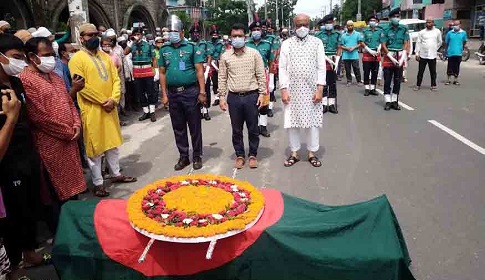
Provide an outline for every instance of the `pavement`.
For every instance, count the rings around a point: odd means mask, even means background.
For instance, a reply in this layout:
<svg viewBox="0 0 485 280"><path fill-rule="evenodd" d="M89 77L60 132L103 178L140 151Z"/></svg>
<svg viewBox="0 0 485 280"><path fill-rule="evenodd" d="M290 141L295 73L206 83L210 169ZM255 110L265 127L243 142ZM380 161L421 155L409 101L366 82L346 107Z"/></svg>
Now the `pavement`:
<svg viewBox="0 0 485 280"><path fill-rule="evenodd" d="M402 85L401 99L402 111L383 111L383 96L363 96L364 89L356 86L345 87L344 81L338 84L339 115L324 114L324 125L321 130L319 155L323 162L323 168L314 168L304 159L289 169L282 165L289 152L287 135L283 127L281 103L277 104L274 118L269 119L270 138L261 138L259 153L260 166L257 170L243 169L237 172L236 179L247 180L257 187L276 188L291 195L327 205L344 205L368 200L386 193L399 220L412 260L411 269L416 279L463 280L483 279L485 214L485 129L485 68L473 57L462 65L461 86L444 86L446 62L438 62L438 92L429 90L429 75L426 71L421 91L416 92L411 89L416 80L417 64L414 60L410 61L408 76L409 82ZM121 149L121 163L125 174L138 177L138 183L112 186L112 198L127 198L137 189L157 179L169 176L187 174L191 169L176 172L172 169L178 157L168 112L160 109L157 122L138 122L133 114L129 125L122 130L125 142ZM231 142L231 132L229 115L212 106L211 121L203 121L204 167L192 173L208 173L232 176L234 153ZM32 279L53 280L57 279L51 266L31 270ZM93 199L90 194L82 199ZM306 155L303 151L300 156L305 159Z"/></svg>

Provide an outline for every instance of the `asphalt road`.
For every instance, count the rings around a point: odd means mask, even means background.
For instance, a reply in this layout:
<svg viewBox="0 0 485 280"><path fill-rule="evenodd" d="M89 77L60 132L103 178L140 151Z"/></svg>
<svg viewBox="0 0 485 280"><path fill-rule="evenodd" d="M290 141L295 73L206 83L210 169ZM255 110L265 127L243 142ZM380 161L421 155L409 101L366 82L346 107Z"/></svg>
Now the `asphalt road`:
<svg viewBox="0 0 485 280"><path fill-rule="evenodd" d="M283 162L289 153L287 137L282 124L281 103L276 106L275 117L269 120L270 138L262 138L259 151L260 167L256 170L243 169L237 172L237 179L247 180L259 187L273 187L294 196L329 205L343 205L371 199L386 193L396 213L405 237L412 260L411 270L417 279L464 280L483 279L482 268L485 256L484 234L485 230L485 182L485 68L473 58L462 65L461 86L444 86L446 63L438 62L439 91L429 91L429 76L426 72L421 92L411 90L416 80L417 64L414 60L410 61L407 84L403 84L400 100L406 108L399 111L383 111L383 96L363 96L364 89L356 86L348 87L341 81L338 86L339 115L324 114L324 126L321 130L319 157L323 160L323 168L314 168L304 160L290 168L283 167ZM125 174L139 177L138 183L112 187L112 197L127 198L135 190L156 179L189 172L189 168L180 172L172 171L178 156L168 113L158 110L159 121L139 123L132 117L132 123L123 129L125 143L121 148L121 161ZM232 176L234 155L231 141L231 129L228 115L214 106L211 113L212 121L203 121L204 168L193 173L210 173ZM52 273L52 267L32 270L33 279L57 279Z"/></svg>

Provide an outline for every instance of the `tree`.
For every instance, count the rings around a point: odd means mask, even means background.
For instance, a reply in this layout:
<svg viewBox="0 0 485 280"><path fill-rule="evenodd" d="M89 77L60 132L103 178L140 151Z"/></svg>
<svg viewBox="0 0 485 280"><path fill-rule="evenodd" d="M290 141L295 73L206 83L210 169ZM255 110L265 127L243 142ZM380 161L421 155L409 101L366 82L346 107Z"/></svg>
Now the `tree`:
<svg viewBox="0 0 485 280"><path fill-rule="evenodd" d="M340 20L344 22L348 20L356 20L356 17L358 9L358 0L346 0L343 5L341 13L341 17ZM374 15L375 12L382 10L382 0L371 0L365 1L361 0L362 5L361 8L362 20L366 20L369 16Z"/></svg>
<svg viewBox="0 0 485 280"><path fill-rule="evenodd" d="M186 30L187 32L191 25L191 20L190 15L183 11L176 11L178 12L174 12L174 15L178 16L179 18L182 22L184 26L185 32Z"/></svg>
<svg viewBox="0 0 485 280"><path fill-rule="evenodd" d="M218 27L219 31L225 34L229 34L230 28L233 24L237 23L241 23L246 25L248 21L247 12L247 6L245 1L221 0L217 0L215 8L212 3L208 2L206 7L208 8L209 15L209 19L204 23L205 27L209 27L214 24Z"/></svg>
<svg viewBox="0 0 485 280"><path fill-rule="evenodd" d="M280 24L279 23L280 27L284 26L288 26L288 20L292 20L293 13L295 5L297 4L297 0L267 0L267 6L268 18L272 19L273 27L276 28L276 1L278 1L278 16ZM260 20L264 19L264 5L258 8L258 13Z"/></svg>

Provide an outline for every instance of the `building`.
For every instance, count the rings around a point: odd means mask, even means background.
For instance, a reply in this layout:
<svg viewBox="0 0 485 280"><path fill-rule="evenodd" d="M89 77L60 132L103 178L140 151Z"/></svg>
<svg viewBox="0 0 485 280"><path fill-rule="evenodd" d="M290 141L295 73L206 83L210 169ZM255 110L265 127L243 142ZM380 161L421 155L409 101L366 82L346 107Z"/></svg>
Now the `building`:
<svg viewBox="0 0 485 280"><path fill-rule="evenodd" d="M161 26L165 21L168 15L165 4L165 0L81 0L88 13L90 22L96 25L101 25L119 30L122 28L130 28L134 22L144 22L148 29L153 31L157 26ZM66 23L69 17L68 6L68 0L0 0L0 20L3 19L11 23L12 27L17 29L24 28L43 26L56 31L66 31Z"/></svg>

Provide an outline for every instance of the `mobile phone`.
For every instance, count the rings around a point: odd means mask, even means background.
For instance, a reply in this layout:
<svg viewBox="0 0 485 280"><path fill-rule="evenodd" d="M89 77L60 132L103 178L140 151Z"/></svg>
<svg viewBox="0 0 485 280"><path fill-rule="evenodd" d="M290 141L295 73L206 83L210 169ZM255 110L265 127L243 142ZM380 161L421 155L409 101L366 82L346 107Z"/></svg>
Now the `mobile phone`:
<svg viewBox="0 0 485 280"><path fill-rule="evenodd" d="M74 74L73 78L75 79L79 78L84 79L83 77L77 74Z"/></svg>

